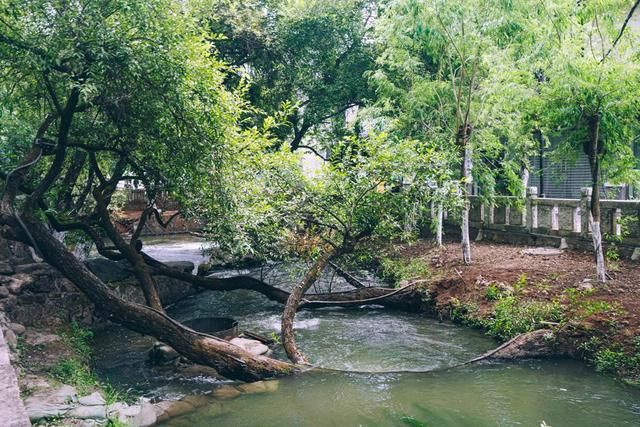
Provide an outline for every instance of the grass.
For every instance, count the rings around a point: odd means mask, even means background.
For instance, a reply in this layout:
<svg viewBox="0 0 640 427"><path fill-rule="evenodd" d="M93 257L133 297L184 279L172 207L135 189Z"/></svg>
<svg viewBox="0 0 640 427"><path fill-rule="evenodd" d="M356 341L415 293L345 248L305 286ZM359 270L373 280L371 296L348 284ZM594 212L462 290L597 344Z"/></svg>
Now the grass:
<svg viewBox="0 0 640 427"><path fill-rule="evenodd" d="M55 364L50 370L50 375L56 380L62 383L75 387L80 395L87 395L94 391L101 391L108 405L119 401L130 401L131 397L127 394L119 391L108 383L100 381L92 370L91 365L93 354L92 342L94 337L93 332L73 322L69 330L61 334L63 341L74 355Z"/></svg>

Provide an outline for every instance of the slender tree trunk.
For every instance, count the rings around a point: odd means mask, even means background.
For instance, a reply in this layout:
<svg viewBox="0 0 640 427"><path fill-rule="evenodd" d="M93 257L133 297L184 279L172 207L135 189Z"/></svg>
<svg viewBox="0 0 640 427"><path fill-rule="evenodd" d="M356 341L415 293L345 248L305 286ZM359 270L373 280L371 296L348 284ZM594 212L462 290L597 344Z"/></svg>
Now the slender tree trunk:
<svg viewBox="0 0 640 427"><path fill-rule="evenodd" d="M590 136L589 147L587 151L590 163L592 179L592 189L590 213L590 217L591 224L597 275L598 281L604 283L606 280L606 267L604 257L602 241L602 235L600 223L601 218L600 207L600 156L601 148L599 145L599 134L600 116L596 115L590 122Z"/></svg>
<svg viewBox="0 0 640 427"><path fill-rule="evenodd" d="M464 264L469 265L471 261L470 232L469 229L469 222L470 202L469 197L472 191L472 177L471 173L472 165L472 150L468 143L468 138L464 137L463 180L463 206L461 226L462 238L462 246L463 260Z"/></svg>
<svg viewBox="0 0 640 427"><path fill-rule="evenodd" d="M442 201L437 203L436 226L436 243L439 247L443 246L443 205Z"/></svg>
<svg viewBox="0 0 640 427"><path fill-rule="evenodd" d="M283 346L287 355L291 361L297 364L301 364L308 363L307 359L301 351L297 348L293 326L295 315L302 298L308 289L313 285L332 257L337 254L337 249L331 249L324 252L320 257L307 272L302 280L294 287L287 300L283 313L281 325Z"/></svg>

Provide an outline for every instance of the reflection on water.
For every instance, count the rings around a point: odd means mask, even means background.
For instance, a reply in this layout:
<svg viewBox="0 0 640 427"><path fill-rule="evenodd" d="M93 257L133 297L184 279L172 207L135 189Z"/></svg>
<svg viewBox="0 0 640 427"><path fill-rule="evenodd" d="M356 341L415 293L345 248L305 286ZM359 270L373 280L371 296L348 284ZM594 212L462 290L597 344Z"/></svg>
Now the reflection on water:
<svg viewBox="0 0 640 427"><path fill-rule="evenodd" d="M279 380L277 391L258 394L244 394L232 400L216 400L190 414L167 421L164 425L169 427L250 426L540 426L543 420L550 426L640 426L640 390L625 386L574 361L527 361L515 364L490 364L446 370L442 369L472 358L495 346L495 342L478 332L414 315L379 309L343 309L299 311L296 324L299 345L317 366L360 372L318 371ZM114 383L143 390L149 396L176 397L189 393L209 393L222 383L205 375L179 376L173 371L145 366L145 354L153 340L119 328L112 328L97 335L97 367L100 373ZM169 310L170 314L181 320L204 316L224 316L239 319L241 328L267 335L278 331L282 306L248 290L223 293L208 292L188 298ZM157 245L158 256L177 260L176 252L186 247L178 245ZM434 372L389 372L394 371L430 371Z"/></svg>

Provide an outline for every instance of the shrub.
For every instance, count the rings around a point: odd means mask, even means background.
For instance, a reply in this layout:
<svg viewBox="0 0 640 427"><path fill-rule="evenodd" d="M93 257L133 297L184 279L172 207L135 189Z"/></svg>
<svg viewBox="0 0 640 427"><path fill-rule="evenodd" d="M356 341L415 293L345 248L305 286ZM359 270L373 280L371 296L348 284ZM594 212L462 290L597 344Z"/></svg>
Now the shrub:
<svg viewBox="0 0 640 427"><path fill-rule="evenodd" d="M487 326L489 334L503 340L509 339L519 334L533 331L538 328L542 321L560 322L563 318L561 305L557 302L550 303L542 302L523 302L514 296L508 296L498 300L495 306L493 318L487 322Z"/></svg>
<svg viewBox="0 0 640 427"><path fill-rule="evenodd" d="M423 260L418 258L407 261L388 258L382 258L380 261L380 269L379 274L383 279L392 283L397 284L402 281L423 277L429 274L429 267Z"/></svg>

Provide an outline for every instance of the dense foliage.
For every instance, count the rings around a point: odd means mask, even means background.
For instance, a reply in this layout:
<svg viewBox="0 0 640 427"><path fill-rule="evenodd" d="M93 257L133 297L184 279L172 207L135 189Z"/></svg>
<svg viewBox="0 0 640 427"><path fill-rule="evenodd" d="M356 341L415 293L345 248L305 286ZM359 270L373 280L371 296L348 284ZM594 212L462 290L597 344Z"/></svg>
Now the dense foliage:
<svg viewBox="0 0 640 427"><path fill-rule="evenodd" d="M165 191L183 204L184 212L205 219L212 239L230 252L272 258L299 251L301 240L315 247L321 242L347 246L367 236L411 237L438 222L434 209L444 209L454 216L469 210L464 198L473 192L489 199L499 195L524 196L523 178L541 134L559 157L570 158L584 150L591 120L598 116L602 181L635 181L632 145L637 138L638 33L633 27L617 37L629 3L611 0L542 2L373 0L277 0L109 1L1 0L0 5L0 167L3 177L18 165L36 137L54 146L63 140L67 151L47 153L29 174L29 188L38 188L45 203L30 207L56 221L79 220L94 228L95 189L99 187L110 206L116 182L132 178L143 182L151 202ZM58 164L61 179L41 185L50 167ZM312 157L319 163L311 174L305 166Z"/></svg>

